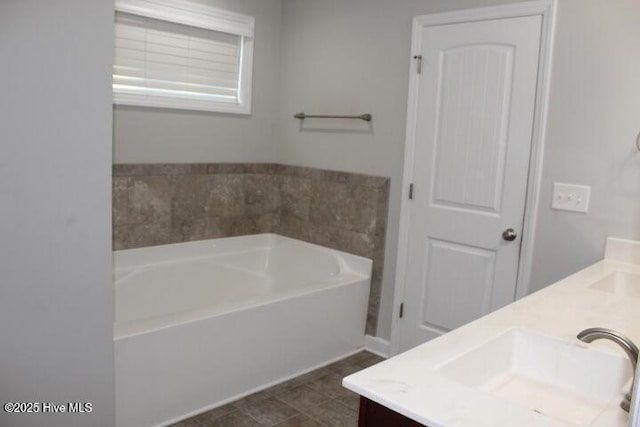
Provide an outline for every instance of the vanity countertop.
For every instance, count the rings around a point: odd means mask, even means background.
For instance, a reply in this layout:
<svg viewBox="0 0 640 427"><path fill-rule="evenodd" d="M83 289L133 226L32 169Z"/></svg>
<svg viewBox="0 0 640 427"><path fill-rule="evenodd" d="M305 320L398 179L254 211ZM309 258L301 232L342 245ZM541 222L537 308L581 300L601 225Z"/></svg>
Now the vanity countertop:
<svg viewBox="0 0 640 427"><path fill-rule="evenodd" d="M586 347L593 347L610 354L623 355L621 348L609 341L599 340L587 345L576 339L576 334L586 328L605 327L622 333L640 345L640 293L616 293L591 287L595 283L617 271L640 274L640 243L609 238L604 259L558 282L505 307L440 337L345 378L343 386L373 401L429 427L547 427L585 425L596 427L628 426L629 414L621 410L618 405L624 390L606 408L587 424L570 424L534 411L525 405L512 402L463 384L443 375L437 370L458 356L515 327L537 332ZM599 373L586 370L585 375L594 376Z"/></svg>

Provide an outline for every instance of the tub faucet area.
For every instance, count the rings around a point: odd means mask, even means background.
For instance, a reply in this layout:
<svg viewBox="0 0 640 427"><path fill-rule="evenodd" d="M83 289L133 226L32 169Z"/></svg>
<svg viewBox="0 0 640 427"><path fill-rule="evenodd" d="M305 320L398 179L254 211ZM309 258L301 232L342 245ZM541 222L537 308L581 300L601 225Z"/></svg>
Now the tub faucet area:
<svg viewBox="0 0 640 427"><path fill-rule="evenodd" d="M598 327L596 328L589 328L578 333L577 338L587 344L599 339L605 339L613 342L619 345L626 353L632 365L633 373L633 378L635 378L635 371L638 361L639 351L636 345L627 337L613 330ZM620 405L623 410L629 412L631 400L635 385L633 379L632 381L631 388L624 398Z"/></svg>

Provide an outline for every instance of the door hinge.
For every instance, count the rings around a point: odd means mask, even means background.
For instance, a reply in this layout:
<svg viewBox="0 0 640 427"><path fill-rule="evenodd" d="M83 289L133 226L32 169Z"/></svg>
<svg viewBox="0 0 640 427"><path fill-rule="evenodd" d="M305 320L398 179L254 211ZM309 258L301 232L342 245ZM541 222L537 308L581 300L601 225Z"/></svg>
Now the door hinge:
<svg viewBox="0 0 640 427"><path fill-rule="evenodd" d="M416 55L412 58L415 60L416 60L416 70L418 74L421 74L422 70L422 65L423 59L422 55Z"/></svg>
<svg viewBox="0 0 640 427"><path fill-rule="evenodd" d="M413 199L414 188L414 184L412 182L409 186L409 199Z"/></svg>
<svg viewBox="0 0 640 427"><path fill-rule="evenodd" d="M399 318L403 318L404 310L404 303L401 303L400 306L399 314Z"/></svg>

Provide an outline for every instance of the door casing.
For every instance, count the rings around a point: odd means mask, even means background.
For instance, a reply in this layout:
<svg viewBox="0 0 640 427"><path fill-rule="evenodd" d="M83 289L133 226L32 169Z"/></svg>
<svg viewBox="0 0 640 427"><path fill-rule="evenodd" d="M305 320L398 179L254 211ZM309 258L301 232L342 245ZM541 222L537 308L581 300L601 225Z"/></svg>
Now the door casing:
<svg viewBox="0 0 640 427"><path fill-rule="evenodd" d="M409 187L413 180L413 170L415 146L415 133L417 117L418 93L420 75L417 71L414 56L420 53L423 28L430 26L498 19L538 15L542 17L542 26L536 95L536 103L534 112L533 131L521 247L516 288L516 299L526 296L530 291L531 264L541 182L541 177L549 93L556 4L556 0L538 0L526 2L418 16L413 18L406 133L405 142L404 169L403 173L399 236L392 317L391 346L391 355L397 354L399 350L401 329L400 308L404 298L406 269L408 259L407 248L409 240Z"/></svg>

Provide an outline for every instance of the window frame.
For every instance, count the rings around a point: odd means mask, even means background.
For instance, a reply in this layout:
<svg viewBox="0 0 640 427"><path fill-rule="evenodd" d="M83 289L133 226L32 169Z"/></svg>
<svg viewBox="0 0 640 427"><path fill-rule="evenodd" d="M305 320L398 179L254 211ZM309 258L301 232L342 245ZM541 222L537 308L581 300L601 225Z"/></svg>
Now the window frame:
<svg viewBox="0 0 640 427"><path fill-rule="evenodd" d="M123 93L113 88L113 105L123 105L217 112L250 115L251 111L253 58L255 18L250 16L236 13L185 0L115 0L115 13L119 12L183 25L231 34L241 37L241 47L238 89L238 103L229 103L156 95L147 95Z"/></svg>

